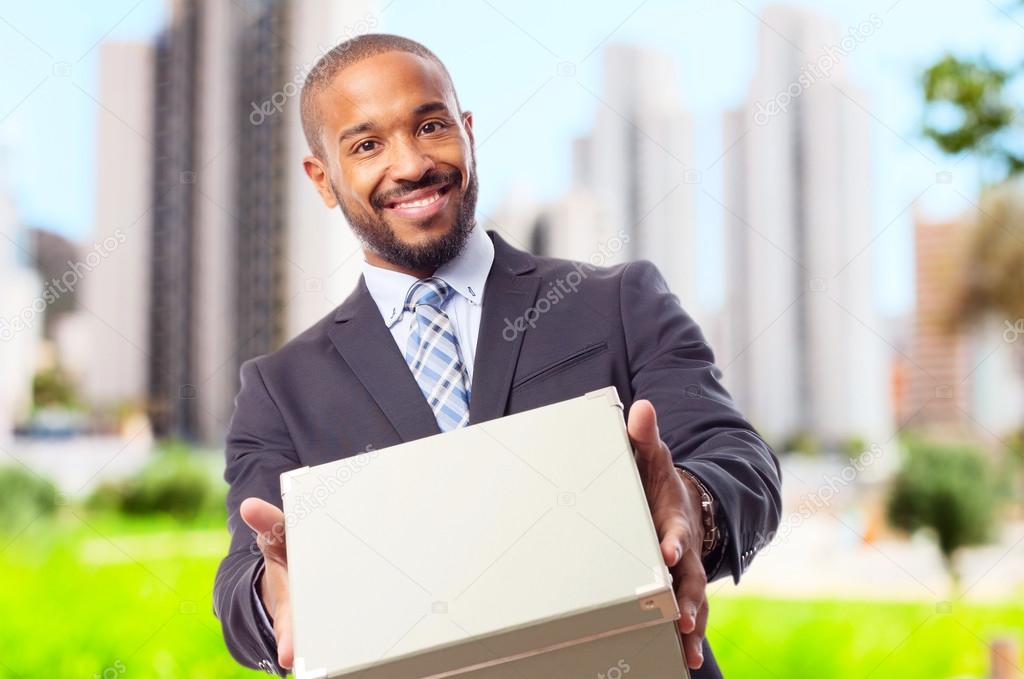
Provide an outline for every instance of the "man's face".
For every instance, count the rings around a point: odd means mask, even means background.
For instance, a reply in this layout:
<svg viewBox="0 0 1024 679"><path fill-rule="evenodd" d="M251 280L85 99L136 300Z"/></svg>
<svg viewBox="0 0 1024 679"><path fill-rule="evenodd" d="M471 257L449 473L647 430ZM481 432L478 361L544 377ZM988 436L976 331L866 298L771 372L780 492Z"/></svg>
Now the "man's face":
<svg viewBox="0 0 1024 679"><path fill-rule="evenodd" d="M453 93L440 67L430 60L397 50L365 59L342 70L319 96L323 142L327 159L320 159L320 173L307 157L306 168L329 208L337 203L366 249L371 263L392 265L411 273L430 272L459 253L475 223L477 188L471 114L458 112Z"/></svg>

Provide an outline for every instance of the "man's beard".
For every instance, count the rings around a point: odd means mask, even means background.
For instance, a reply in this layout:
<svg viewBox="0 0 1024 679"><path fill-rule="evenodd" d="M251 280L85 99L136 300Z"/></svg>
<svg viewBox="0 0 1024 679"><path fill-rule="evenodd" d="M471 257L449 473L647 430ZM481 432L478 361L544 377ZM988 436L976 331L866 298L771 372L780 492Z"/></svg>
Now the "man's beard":
<svg viewBox="0 0 1024 679"><path fill-rule="evenodd" d="M340 208L357 237L365 247L389 263L411 270L434 270L457 256L462 250L476 222L475 215L478 186L474 162L474 168L457 210L452 228L438 239L421 245L409 245L400 240L384 218L382 213L387 203L400 199L401 195L432 186L450 185L449 194L455 191L462 185L462 173L454 168L451 172L430 171L417 181L404 184L398 194L394 192L372 198L371 203L377 212L372 216L361 211L357 213L347 208L332 180L331 185Z"/></svg>

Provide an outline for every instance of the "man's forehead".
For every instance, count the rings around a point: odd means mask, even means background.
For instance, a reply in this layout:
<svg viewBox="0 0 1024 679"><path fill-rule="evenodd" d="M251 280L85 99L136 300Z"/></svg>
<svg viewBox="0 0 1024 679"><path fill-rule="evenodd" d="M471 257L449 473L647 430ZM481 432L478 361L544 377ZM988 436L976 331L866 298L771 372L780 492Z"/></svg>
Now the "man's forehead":
<svg viewBox="0 0 1024 679"><path fill-rule="evenodd" d="M320 104L325 130L337 129L355 122L373 122L379 118L409 115L417 105L432 101L443 101L454 110L454 104L446 78L440 66L433 61L411 53L392 51L366 58L341 70L320 94Z"/></svg>

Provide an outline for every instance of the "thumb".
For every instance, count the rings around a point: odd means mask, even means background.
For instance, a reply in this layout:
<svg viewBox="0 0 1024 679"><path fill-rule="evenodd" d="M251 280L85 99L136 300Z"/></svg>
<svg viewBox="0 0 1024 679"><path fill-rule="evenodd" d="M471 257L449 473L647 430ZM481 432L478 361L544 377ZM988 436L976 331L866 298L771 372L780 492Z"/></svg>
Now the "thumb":
<svg viewBox="0 0 1024 679"><path fill-rule="evenodd" d="M661 441L654 406L649 400L643 399L634 402L630 409L627 426L628 435L633 445L637 450L637 455L649 459L661 451Z"/></svg>
<svg viewBox="0 0 1024 679"><path fill-rule="evenodd" d="M268 502L258 498L252 497L245 499L241 504L239 510L241 517L250 528L259 535L268 546L273 546L283 542L284 538L285 517L282 510Z"/></svg>
<svg viewBox="0 0 1024 679"><path fill-rule="evenodd" d="M275 624L275 633L278 650L278 664L287 669L292 669L294 662L294 648L292 636L292 618L290 604L286 599L281 605L276 612L275 623L280 619L280 624Z"/></svg>

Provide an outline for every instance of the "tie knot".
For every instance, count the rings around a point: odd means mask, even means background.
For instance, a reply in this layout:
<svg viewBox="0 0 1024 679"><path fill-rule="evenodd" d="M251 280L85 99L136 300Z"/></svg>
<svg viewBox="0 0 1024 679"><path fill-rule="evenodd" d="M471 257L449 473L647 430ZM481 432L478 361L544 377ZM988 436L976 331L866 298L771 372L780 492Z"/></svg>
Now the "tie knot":
<svg viewBox="0 0 1024 679"><path fill-rule="evenodd" d="M408 311L414 311L418 305L428 305L440 311L447 300L452 290L450 286L442 279L437 277L429 277L418 281L411 286L406 297L404 309Z"/></svg>

